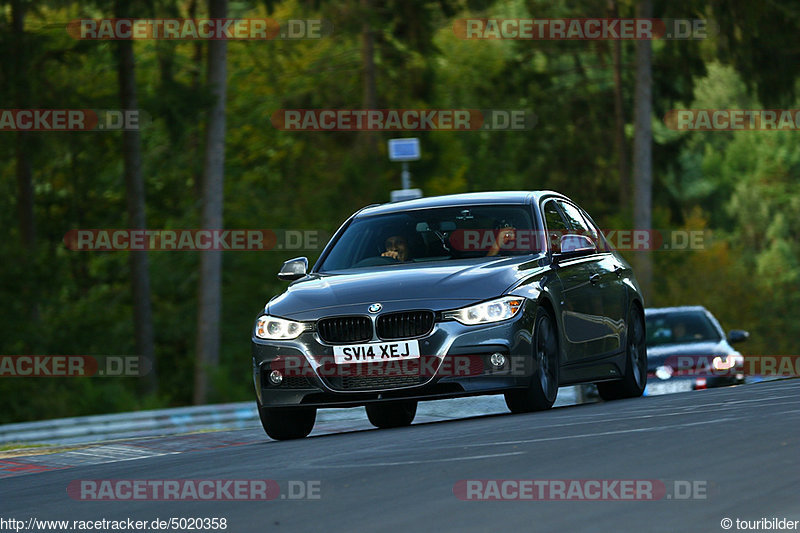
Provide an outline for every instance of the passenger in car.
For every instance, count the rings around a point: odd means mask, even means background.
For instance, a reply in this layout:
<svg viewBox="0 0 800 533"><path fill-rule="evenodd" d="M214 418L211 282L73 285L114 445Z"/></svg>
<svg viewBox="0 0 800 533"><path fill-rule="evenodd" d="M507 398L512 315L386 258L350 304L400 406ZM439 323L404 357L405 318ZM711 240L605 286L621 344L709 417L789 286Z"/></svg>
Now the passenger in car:
<svg viewBox="0 0 800 533"><path fill-rule="evenodd" d="M488 251L487 256L494 256L498 254L502 247L506 247L516 239L516 232L515 228L507 225L498 231L492 245Z"/></svg>
<svg viewBox="0 0 800 533"><path fill-rule="evenodd" d="M409 247L406 238L400 235L394 235L386 239L385 244L386 251L380 255L384 257L390 257L399 261L407 261L409 258Z"/></svg>

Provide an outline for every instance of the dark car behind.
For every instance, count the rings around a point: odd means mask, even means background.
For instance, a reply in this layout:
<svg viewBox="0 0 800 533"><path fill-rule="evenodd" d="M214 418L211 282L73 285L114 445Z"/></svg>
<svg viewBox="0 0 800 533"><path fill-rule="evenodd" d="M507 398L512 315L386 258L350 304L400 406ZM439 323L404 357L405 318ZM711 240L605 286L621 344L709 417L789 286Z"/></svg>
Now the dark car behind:
<svg viewBox="0 0 800 533"><path fill-rule="evenodd" d="M744 375L734 370L742 366L742 355L731 345L747 339L749 334L742 330L731 330L727 336L718 321L704 306L682 306L663 308L649 308L645 310L647 341L648 380L645 395L671 393L744 383Z"/></svg>

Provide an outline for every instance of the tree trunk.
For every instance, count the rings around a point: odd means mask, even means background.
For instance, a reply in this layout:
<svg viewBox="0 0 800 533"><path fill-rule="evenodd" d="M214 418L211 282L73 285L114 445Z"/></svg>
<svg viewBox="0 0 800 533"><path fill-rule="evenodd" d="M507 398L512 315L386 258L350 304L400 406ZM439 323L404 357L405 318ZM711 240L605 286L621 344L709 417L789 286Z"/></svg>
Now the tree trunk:
<svg viewBox="0 0 800 533"><path fill-rule="evenodd" d="M204 53L204 44L200 39L192 43L193 51L191 62L195 67L191 74L191 87L195 95L200 94L201 90L203 51ZM191 129L189 133L188 148L190 154L195 155L198 161L201 148L201 139L199 133L199 120ZM202 194L202 169L197 165L192 165L192 189L195 199L200 199ZM190 0L188 11L190 19L195 19L197 16L197 8L198 0Z"/></svg>
<svg viewBox="0 0 800 533"><path fill-rule="evenodd" d="M221 229L223 225L223 192L225 153L225 137L226 119L225 114L226 92L226 58L227 42L223 40L211 40L208 45L208 71L207 82L214 101L207 121L206 144L202 191L202 227L206 229ZM220 336L222 252L217 250L201 251L200 280L198 302L197 343L193 402L197 404L207 403L211 390L209 371L217 367L219 362ZM227 0L209 0L209 18L227 18Z"/></svg>
<svg viewBox="0 0 800 533"><path fill-rule="evenodd" d="M31 137L29 132L16 132L15 163L17 187L17 212L21 243L26 253L21 259L25 272L30 274L20 281L22 298L26 301L26 313L32 324L39 323L38 286L34 267L36 248L36 229L34 208L35 202L35 194L33 184L31 156ZM13 100L13 107L20 109L29 107L30 103L27 70L28 45L24 27L25 9L23 0L12 0L11 5L12 31L12 58L10 58L14 80L14 88L11 92ZM34 347L25 343L25 350L32 350Z"/></svg>
<svg viewBox="0 0 800 533"><path fill-rule="evenodd" d="M36 234L34 211L34 193L32 181L32 170L29 145L30 141L30 134L26 132L17 132L16 137L16 151L17 205L21 242L30 254L35 249ZM12 0L11 4L13 55L12 61L14 66L14 106L18 108L27 108L29 104L28 97L27 76L25 75L27 50L24 26L25 8L23 0Z"/></svg>
<svg viewBox="0 0 800 533"><path fill-rule="evenodd" d="M154 337L149 270L148 251L130 251L129 256L134 313L135 347L137 355L144 357L149 363L150 371L143 377L144 391L148 393L157 393L158 377L155 356ZM125 183L128 225L129 229L146 229L145 194L141 168L141 142L139 130L126 130L122 132L123 142L124 178ZM117 63L121 105L124 110L138 110L133 42L129 40L117 41ZM121 18L128 16L127 7L129 3L122 0L118 0L116 8L117 16Z"/></svg>
<svg viewBox="0 0 800 533"><path fill-rule="evenodd" d="M372 5L371 0L361 0L360 2L362 21L362 58L363 76L362 83L363 87L362 104L362 109L376 109L377 105L376 74L374 55L374 34L371 23L372 15ZM377 132L366 131L361 134L368 157L376 157L377 153Z"/></svg>
<svg viewBox="0 0 800 533"><path fill-rule="evenodd" d="M18 196L17 200L18 218L22 243L28 252L31 253L35 250L36 234L34 211L34 193L32 181L32 170L29 149L29 134L25 132L18 132L16 142L16 172Z"/></svg>
<svg viewBox="0 0 800 533"><path fill-rule="evenodd" d="M374 57L374 35L370 21L372 14L371 0L361 0L362 16L365 18L362 26L362 58L364 74L363 77L363 107L369 109L373 109L377 106L376 85L376 77Z"/></svg>
<svg viewBox="0 0 800 533"><path fill-rule="evenodd" d="M652 225L652 126L651 122L652 108L652 49L650 40L638 40L636 46L636 78L634 124L635 128L634 139L634 158L633 165L635 180L634 195L634 226L636 230L650 230ZM636 274L646 298L651 297L653 267L651 250L637 253L634 260ZM652 18L652 0L641 0L637 6L636 18Z"/></svg>
<svg viewBox="0 0 800 533"><path fill-rule="evenodd" d="M619 205L622 213L628 213L631 208L631 181L627 143L625 135L625 123L624 106L622 90L622 75L621 71L622 57L622 40L611 40L612 53L614 88L615 143L618 160L619 184ZM609 18L619 18L618 6L616 0L609 0Z"/></svg>

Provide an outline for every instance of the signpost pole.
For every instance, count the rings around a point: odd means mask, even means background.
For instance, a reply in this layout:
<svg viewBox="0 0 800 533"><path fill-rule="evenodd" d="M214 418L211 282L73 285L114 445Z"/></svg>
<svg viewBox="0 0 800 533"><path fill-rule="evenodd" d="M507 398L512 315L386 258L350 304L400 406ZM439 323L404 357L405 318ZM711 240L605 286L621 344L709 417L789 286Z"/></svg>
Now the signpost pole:
<svg viewBox="0 0 800 533"><path fill-rule="evenodd" d="M419 160L421 156L419 138L401 138L388 140L388 153L390 161L401 162L402 166L401 179L402 189L391 191L390 198L392 202L412 199L422 197L422 191L419 189L411 189L411 177L408 162Z"/></svg>

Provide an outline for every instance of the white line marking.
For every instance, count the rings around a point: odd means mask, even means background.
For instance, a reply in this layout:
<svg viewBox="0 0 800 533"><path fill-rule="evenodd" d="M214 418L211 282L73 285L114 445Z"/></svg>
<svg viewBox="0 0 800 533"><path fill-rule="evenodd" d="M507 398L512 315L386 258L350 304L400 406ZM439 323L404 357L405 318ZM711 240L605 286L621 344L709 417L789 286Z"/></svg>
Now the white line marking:
<svg viewBox="0 0 800 533"><path fill-rule="evenodd" d="M439 459L389 462L382 462L364 463L341 465L314 465L313 468L345 468L368 467L393 466L448 462L480 459L520 455L527 453L526 452L513 452L463 457L455 457Z"/></svg>
<svg viewBox="0 0 800 533"><path fill-rule="evenodd" d="M709 421L696 422L676 425L640 428L593 433L533 439L484 443L468 444L462 446L466 448L475 447L521 444L562 440L566 440L576 438L587 438L632 433L660 431L662 430L688 427L737 420L734 418L722 418Z"/></svg>
<svg viewBox="0 0 800 533"><path fill-rule="evenodd" d="M648 419L660 417L696 415L700 414L722 412L728 412L727 409L734 403L759 401L761 400L743 400L735 402L729 402L714 404L706 404L701 407L719 406L714 409L697 409L697 406L693 406L681 407L679 412L666 412L640 415L636 416L624 416L616 418L595 418L590 420L570 422L561 424L553 424L538 426L533 426L529 429L538 431L548 429L590 424L597 424L613 422L626 421L638 419ZM485 434L482 432L475 432L477 433L462 434L456 437L446 436L439 438L428 439L428 442L444 442L455 439L460 440L474 436L479 436ZM772 408L778 405L789 405L798 404L797 400L787 402L774 402L769 405L764 407ZM593 415L576 415L577 418L589 417ZM782 396L777 398L795 398L792 396Z"/></svg>

